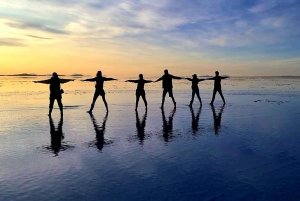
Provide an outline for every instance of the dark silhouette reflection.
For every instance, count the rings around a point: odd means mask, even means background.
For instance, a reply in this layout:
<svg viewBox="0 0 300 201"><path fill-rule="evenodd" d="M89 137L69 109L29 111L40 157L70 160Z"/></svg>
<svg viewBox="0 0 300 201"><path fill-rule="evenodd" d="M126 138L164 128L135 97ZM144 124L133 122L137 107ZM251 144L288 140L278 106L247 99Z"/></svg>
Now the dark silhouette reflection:
<svg viewBox="0 0 300 201"><path fill-rule="evenodd" d="M219 135L219 130L221 126L221 122L222 114L224 109L224 105L221 106L218 115L216 113L215 108L212 104L211 107L213 113L214 125L214 127L215 135Z"/></svg>
<svg viewBox="0 0 300 201"><path fill-rule="evenodd" d="M142 121L140 121L139 115L137 109L136 112L136 123L137 137L139 138L140 142L140 143L142 146L145 138L145 130L146 122L147 114L147 110L145 110L145 112L143 116Z"/></svg>
<svg viewBox="0 0 300 201"><path fill-rule="evenodd" d="M192 116L192 131L194 135L199 129L199 123L200 115L202 108L202 106L200 106L196 114L196 117L194 111L192 107L190 107L191 114Z"/></svg>
<svg viewBox="0 0 300 201"><path fill-rule="evenodd" d="M55 128L52 117L50 115L49 120L50 129L51 141L51 149L52 149L54 154L57 156L62 147L61 142L64 138L64 135L62 129L63 123L63 119L61 116L60 120L58 124L58 128L56 130Z"/></svg>
<svg viewBox="0 0 300 201"><path fill-rule="evenodd" d="M173 118L175 114L176 110L176 106L171 112L169 116L169 117L168 121L167 121L164 110L165 109L161 108L163 124L163 137L165 142L169 142L169 140L173 138Z"/></svg>
<svg viewBox="0 0 300 201"><path fill-rule="evenodd" d="M88 143L88 146L93 147L97 147L97 149L101 151L103 149L104 145L110 144L113 142L105 140L104 136L105 132L107 119L108 115L108 112L107 112L103 119L102 125L100 126L97 122L93 114L91 113L89 113L94 126L95 134L96 132L96 137L95 141Z"/></svg>
<svg viewBox="0 0 300 201"><path fill-rule="evenodd" d="M49 118L50 131L51 139L51 146L47 146L43 148L53 151L56 157L60 151L64 151L70 148L73 148L74 146L63 143L62 140L64 139L63 126L63 117L61 116L57 129L55 128L52 117L50 115Z"/></svg>

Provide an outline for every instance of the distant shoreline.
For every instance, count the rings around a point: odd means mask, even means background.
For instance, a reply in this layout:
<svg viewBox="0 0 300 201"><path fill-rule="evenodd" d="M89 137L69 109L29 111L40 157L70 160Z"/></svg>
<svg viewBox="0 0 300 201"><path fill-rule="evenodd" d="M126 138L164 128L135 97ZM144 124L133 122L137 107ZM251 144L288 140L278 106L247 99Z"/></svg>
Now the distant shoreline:
<svg viewBox="0 0 300 201"><path fill-rule="evenodd" d="M300 78L300 74L299 76L286 75L276 76L265 76L261 75L253 76L239 76L221 75L224 76L228 76L232 78ZM0 75L0 77L48 77L53 76L50 74L46 74L42 75L36 74L31 74L23 73L21 74L16 74ZM94 77L90 75L76 74L72 74L70 75L60 75L58 76L65 77ZM215 77L212 75L213 76L207 75L198 75L198 77L206 78L211 77ZM128 77L123 77L121 78L128 79L133 79L137 77L130 76ZM147 76L148 79L155 78L159 77L159 75L157 76ZM189 76L181 76L184 77L191 77Z"/></svg>

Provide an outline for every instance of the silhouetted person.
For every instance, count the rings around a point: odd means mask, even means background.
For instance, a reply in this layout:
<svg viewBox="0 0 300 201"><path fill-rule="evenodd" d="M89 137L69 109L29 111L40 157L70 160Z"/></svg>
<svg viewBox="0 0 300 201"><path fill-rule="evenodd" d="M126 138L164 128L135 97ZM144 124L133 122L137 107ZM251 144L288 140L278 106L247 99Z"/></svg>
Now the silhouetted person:
<svg viewBox="0 0 300 201"><path fill-rule="evenodd" d="M96 144L97 149L101 151L102 150L105 143L104 134L105 134L106 122L107 120L108 114L106 111L106 114L104 118L101 126L99 126L97 122L92 113L89 113L94 126L94 128L96 135L95 146Z"/></svg>
<svg viewBox="0 0 300 201"><path fill-rule="evenodd" d="M102 72L100 71L98 71L96 77L94 78L83 80L81 81L87 81L96 82L95 87L95 91L92 103L89 111L87 112L92 113L95 103L99 95L102 96L103 101L105 105L107 112L108 110L108 106L105 97L105 92L103 88L104 82L104 81L108 81L115 80L117 79L111 78L102 77Z"/></svg>
<svg viewBox="0 0 300 201"><path fill-rule="evenodd" d="M176 107L176 103L174 97L173 98L173 93L172 89L173 87L172 83L172 79L183 79L180 77L174 76L168 73L168 70L164 70L164 75L160 78L155 81L156 82L163 80L162 81L162 89L163 87L162 102L161 107L165 106L164 105L165 99L166 94L169 93L169 97L171 97L174 105L174 107Z"/></svg>
<svg viewBox="0 0 300 201"><path fill-rule="evenodd" d="M192 116L192 127L193 133L197 132L199 129L199 123L200 115L202 107L203 106L200 106L197 112L197 113L195 117L194 111L192 107L190 107L190 109Z"/></svg>
<svg viewBox="0 0 300 201"><path fill-rule="evenodd" d="M199 90L198 83L205 80L206 79L198 79L196 74L194 74L192 79L190 78L185 78L188 80L192 82L192 96L189 106L191 107L193 103L195 94L196 94L201 105L202 105L202 102L200 96Z"/></svg>
<svg viewBox="0 0 300 201"><path fill-rule="evenodd" d="M219 76L219 72L217 70L215 73L215 77L206 79L209 80L214 80L214 85L213 96L210 104L214 104L212 103L214 102L216 93L219 92L220 95L222 99L224 104L225 104L225 100L223 95L222 92L221 84L221 80L224 79L228 78L229 77L225 77Z"/></svg>
<svg viewBox="0 0 300 201"><path fill-rule="evenodd" d="M62 147L61 143L64 138L64 135L62 129L63 124L63 120L62 115L58 124L58 128L56 130L51 116L49 116L50 133L51 137L51 149L52 149L55 156L57 156L59 152L62 148Z"/></svg>
<svg viewBox="0 0 300 201"><path fill-rule="evenodd" d="M64 93L65 92L61 89L60 84L66 83L70 81L73 81L73 79L61 79L59 78L57 73L55 72L54 71L51 78L47 80L37 81L33 81L36 83L50 84L50 95L49 112L48 114L50 117L53 109L54 101L56 100L58 104L60 109L61 115L63 115L63 105L61 100L62 98L62 93Z"/></svg>
<svg viewBox="0 0 300 201"><path fill-rule="evenodd" d="M211 106L212 112L213 112L214 124L215 135L218 135L219 133L219 129L221 126L221 122L222 114L224 109L224 105L221 106L218 115L216 113L215 108L212 104Z"/></svg>
<svg viewBox="0 0 300 201"><path fill-rule="evenodd" d="M175 107L170 114L169 117L168 122L165 116L165 113L163 108L161 108L163 124L163 135L165 142L168 142L170 137L171 138L172 138L173 124L173 118L175 114L176 110L176 107Z"/></svg>
<svg viewBox="0 0 300 201"><path fill-rule="evenodd" d="M138 112L136 109L136 123L137 135L140 141L140 144L144 144L143 143L145 136L145 130L146 122L147 114L147 110L146 110L142 119L142 120L141 122L138 114Z"/></svg>
<svg viewBox="0 0 300 201"><path fill-rule="evenodd" d="M130 82L137 83L136 96L136 103L135 110L137 110L139 99L141 95L142 97L142 98L144 102L146 108L147 110L147 103L144 87L145 84L148 83L153 82L150 80L144 80L143 78L143 74L139 74L139 80L128 80L125 82Z"/></svg>

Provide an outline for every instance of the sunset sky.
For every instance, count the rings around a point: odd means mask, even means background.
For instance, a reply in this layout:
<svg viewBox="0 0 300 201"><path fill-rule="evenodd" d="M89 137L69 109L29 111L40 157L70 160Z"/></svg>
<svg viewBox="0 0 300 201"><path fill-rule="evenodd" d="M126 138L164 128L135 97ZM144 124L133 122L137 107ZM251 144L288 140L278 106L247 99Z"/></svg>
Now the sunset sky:
<svg viewBox="0 0 300 201"><path fill-rule="evenodd" d="M132 76L140 73L151 76L161 75L166 67L173 75L190 75L194 73L201 75L213 75L215 70L219 70L221 74L232 75L300 75L300 0L294 0L182 0L134 0L130 1L112 0L107 1L87 0L22 0L18 1L6 0L0 2L0 74L29 73L46 74L56 71L61 74L95 74L99 69L109 76Z"/></svg>

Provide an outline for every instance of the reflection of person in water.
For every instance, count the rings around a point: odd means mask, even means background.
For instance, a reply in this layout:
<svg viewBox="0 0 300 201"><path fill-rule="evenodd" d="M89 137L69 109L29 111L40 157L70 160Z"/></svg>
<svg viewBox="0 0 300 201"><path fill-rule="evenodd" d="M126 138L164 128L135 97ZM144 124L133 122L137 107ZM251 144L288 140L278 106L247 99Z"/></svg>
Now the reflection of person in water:
<svg viewBox="0 0 300 201"><path fill-rule="evenodd" d="M60 151L62 148L62 147L61 143L64 138L64 135L62 129L63 123L63 119L61 116L58 126L58 127L56 130L51 116L49 116L50 133L51 137L51 149L52 149L54 154L57 156Z"/></svg>
<svg viewBox="0 0 300 201"><path fill-rule="evenodd" d="M142 121L140 121L139 115L137 109L136 111L136 123L137 135L140 141L140 144L144 144L143 143L145 136L145 130L146 122L147 114L147 110L146 110L142 119Z"/></svg>
<svg viewBox="0 0 300 201"><path fill-rule="evenodd" d="M92 113L95 103L99 95L102 96L103 101L105 105L105 106L108 113L108 106L105 97L105 92L103 88L104 82L104 81L108 81L117 80L113 78L110 78L102 77L102 72L100 71L98 71L96 77L94 78L83 80L81 81L87 81L96 82L95 89L95 91L92 103L89 111L87 112Z"/></svg>
<svg viewBox="0 0 300 201"><path fill-rule="evenodd" d="M224 109L224 105L221 106L218 115L216 113L215 108L212 104L211 108L213 113L214 125L215 134L218 135L219 133L219 129L221 126L221 122L222 114Z"/></svg>
<svg viewBox="0 0 300 201"><path fill-rule="evenodd" d="M198 79L196 74L194 74L192 79L190 78L185 78L188 80L192 82L192 98L189 105L191 107L193 103L195 94L196 94L201 105L202 105L202 102L200 97L198 83L205 80L206 79Z"/></svg>
<svg viewBox="0 0 300 201"><path fill-rule="evenodd" d="M56 100L58 104L60 109L61 115L63 115L63 107L61 99L62 99L62 93L64 93L65 92L61 89L60 84L66 83L70 81L73 81L73 79L61 79L59 78L57 73L55 72L54 71L51 78L47 80L37 81L33 81L36 83L50 84L50 98L49 111L48 115L51 116L52 111L54 103L55 99Z"/></svg>
<svg viewBox="0 0 300 201"><path fill-rule="evenodd" d="M99 126L97 122L92 113L90 113L90 116L94 126L94 128L96 135L96 139L94 144L95 144L98 149L99 150L101 151L102 150L105 143L104 135L105 133L105 128L108 115L108 113L107 112L104 118L101 126Z"/></svg>
<svg viewBox="0 0 300 201"><path fill-rule="evenodd" d="M168 70L165 70L163 76L155 81L156 82L163 80L162 81L163 93L162 97L162 101L161 108L163 108L164 107L165 97L167 93L169 93L169 97L171 97L174 105L174 107L176 107L176 103L174 98L173 96L173 92L172 87L173 89L172 80L173 79L183 79L180 77L174 76L168 73Z"/></svg>
<svg viewBox="0 0 300 201"><path fill-rule="evenodd" d="M137 110L139 99L141 95L142 97L142 98L144 102L146 108L147 110L147 103L144 87L145 84L148 83L153 82L150 80L144 80L143 78L143 74L139 74L139 80L128 80L125 82L130 82L137 83L136 96L136 103L135 110Z"/></svg>
<svg viewBox="0 0 300 201"><path fill-rule="evenodd" d="M224 79L228 78L227 76L225 77L219 76L219 72L217 70L215 73L215 77L206 79L209 80L214 80L214 85L213 96L210 104L213 104L214 102L216 93L219 92L220 95L222 99L224 104L225 104L225 100L223 95L222 92L221 84L221 80Z"/></svg>
<svg viewBox="0 0 300 201"><path fill-rule="evenodd" d="M172 138L173 124L173 118L175 114L176 110L176 108L173 109L169 116L168 122L166 119L165 113L163 107L161 110L162 114L163 126L163 135L165 142L167 142Z"/></svg>
<svg viewBox="0 0 300 201"><path fill-rule="evenodd" d="M194 111L192 107L190 107L191 115L192 113L192 127L193 133L196 133L199 129L199 123L200 115L202 107L203 106L200 106L197 112L196 116L195 117Z"/></svg>

